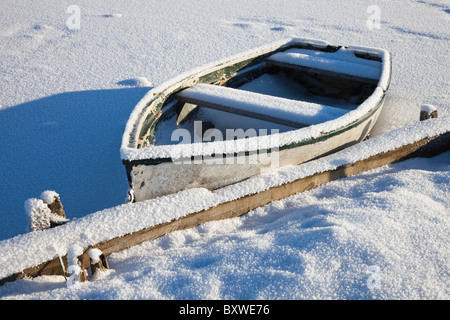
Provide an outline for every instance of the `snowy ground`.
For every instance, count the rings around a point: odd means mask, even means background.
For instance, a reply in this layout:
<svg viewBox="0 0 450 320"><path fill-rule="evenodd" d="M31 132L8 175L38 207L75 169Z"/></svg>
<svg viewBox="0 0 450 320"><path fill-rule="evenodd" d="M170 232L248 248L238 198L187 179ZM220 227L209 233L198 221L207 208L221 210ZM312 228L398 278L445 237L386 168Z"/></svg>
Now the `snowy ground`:
<svg viewBox="0 0 450 320"><path fill-rule="evenodd" d="M24 233L26 228L24 201L47 189L60 193L68 218L79 218L96 211L124 203L127 188L125 171L119 157L121 135L130 112L149 88L188 70L242 51L290 36L322 39L334 44L375 46L390 50L393 61L392 81L384 111L374 134L379 134L417 121L420 104L430 103L438 108L440 117L450 115L449 99L450 4L445 0L341 1L154 1L76 1L81 14L79 29L68 29L74 11L66 11L73 2L56 0L43 3L5 0L0 3L0 163L0 217L0 241ZM11 299L363 299L450 299L449 152L433 159L415 159L342 180L258 209L241 218L207 224L194 229L175 233L109 257L112 272L102 279L68 290L62 277L45 277L6 284L0 288L0 298ZM381 28L369 28L367 24L379 8Z"/></svg>

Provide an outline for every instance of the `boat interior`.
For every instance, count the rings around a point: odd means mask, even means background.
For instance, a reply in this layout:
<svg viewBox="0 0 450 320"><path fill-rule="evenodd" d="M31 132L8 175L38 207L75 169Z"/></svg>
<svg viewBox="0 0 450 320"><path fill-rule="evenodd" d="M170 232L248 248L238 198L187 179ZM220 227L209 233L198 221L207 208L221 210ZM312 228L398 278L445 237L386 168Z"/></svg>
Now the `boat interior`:
<svg viewBox="0 0 450 320"><path fill-rule="evenodd" d="M209 86L221 86L234 89L232 93L238 95L243 91L258 94L269 103L273 97L305 102L310 106L317 106L317 113L323 113L330 109L340 109L344 113L356 108L374 92L381 72L381 58L371 55L359 56L340 47L332 47L326 49L294 48L261 57L235 72L227 78L222 77L208 83ZM176 144L181 141L172 138L171 133L178 129L187 129L196 140L203 139L214 141L215 137L208 137L208 133L219 130L224 138L227 139L227 129L244 130L255 129L256 134L269 134L273 132L283 132L315 124L314 120L299 125L277 121L269 115L259 117L249 113L237 104L229 105L225 102L218 102L210 98L204 98L198 90L187 97L180 94L167 100L157 124L151 144L156 145ZM301 113L302 104L297 107Z"/></svg>

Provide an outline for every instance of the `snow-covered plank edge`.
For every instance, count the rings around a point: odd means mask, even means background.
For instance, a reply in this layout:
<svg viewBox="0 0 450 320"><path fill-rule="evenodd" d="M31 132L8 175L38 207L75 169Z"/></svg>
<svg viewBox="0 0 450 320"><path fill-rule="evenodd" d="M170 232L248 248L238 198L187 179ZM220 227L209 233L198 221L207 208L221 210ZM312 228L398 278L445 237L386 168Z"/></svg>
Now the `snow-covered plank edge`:
<svg viewBox="0 0 450 320"><path fill-rule="evenodd" d="M99 248L106 255L116 252L174 231L190 228L206 222L239 216L257 207L315 187L327 182L344 177L353 175L414 156L433 155L450 149L450 123L449 118L429 120L376 137L330 156L295 167L287 168L212 192L205 189L194 189L141 203L129 204L103 210L56 228L25 234L0 242L0 284L22 278L43 275L62 275L58 254L67 263L66 254L71 245L76 244L85 248L85 255L91 247Z"/></svg>

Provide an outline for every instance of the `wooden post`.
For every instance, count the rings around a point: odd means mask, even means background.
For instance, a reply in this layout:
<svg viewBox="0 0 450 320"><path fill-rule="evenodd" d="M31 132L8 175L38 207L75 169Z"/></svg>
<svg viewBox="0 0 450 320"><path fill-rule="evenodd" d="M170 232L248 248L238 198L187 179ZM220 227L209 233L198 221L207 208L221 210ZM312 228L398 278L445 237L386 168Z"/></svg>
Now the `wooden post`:
<svg viewBox="0 0 450 320"><path fill-rule="evenodd" d="M85 268L84 267L84 263L85 255L82 255L82 256L78 258L80 262L81 266L80 265L81 270L80 277L80 282L84 282L87 281L87 272Z"/></svg>
<svg viewBox="0 0 450 320"><path fill-rule="evenodd" d="M84 267L85 263L85 256L83 253L83 248L77 245L70 247L68 254L68 266L69 278L67 281L67 286L69 287L73 285L77 282L83 282L87 280L87 273Z"/></svg>
<svg viewBox="0 0 450 320"><path fill-rule="evenodd" d="M100 257L100 260L103 265L105 269L109 269L109 264L107 260L106 255L102 254Z"/></svg>
<svg viewBox="0 0 450 320"><path fill-rule="evenodd" d="M32 198L28 199L25 203L25 208L27 215L28 223L30 231L45 230L43 229L52 228L61 225L68 222L61 202L57 193L53 191L45 191L41 193L40 199Z"/></svg>
<svg viewBox="0 0 450 320"><path fill-rule="evenodd" d="M107 270L105 269L109 269L109 265L107 261L106 257L100 249L96 248L93 248L89 250L89 255L91 262L90 266L92 275L94 275L98 269L99 270L103 272Z"/></svg>
<svg viewBox="0 0 450 320"><path fill-rule="evenodd" d="M437 118L438 116L438 114L436 108L433 106L428 104L426 105L421 106L420 115L420 121L422 121L433 118Z"/></svg>
<svg viewBox="0 0 450 320"><path fill-rule="evenodd" d="M53 214L55 214L63 218L66 218L65 212L62 204L59 197L55 195L54 200L52 203L47 204Z"/></svg>
<svg viewBox="0 0 450 320"><path fill-rule="evenodd" d="M51 213L49 209L45 203L41 199L31 198L25 201L25 209L27 217L29 231L40 231L48 228L51 226L50 217Z"/></svg>
<svg viewBox="0 0 450 320"><path fill-rule="evenodd" d="M51 212L50 217L50 227L55 227L63 224L68 222L63 206L60 200L59 194L54 191L47 190L47 191L42 192L40 197L47 205Z"/></svg>

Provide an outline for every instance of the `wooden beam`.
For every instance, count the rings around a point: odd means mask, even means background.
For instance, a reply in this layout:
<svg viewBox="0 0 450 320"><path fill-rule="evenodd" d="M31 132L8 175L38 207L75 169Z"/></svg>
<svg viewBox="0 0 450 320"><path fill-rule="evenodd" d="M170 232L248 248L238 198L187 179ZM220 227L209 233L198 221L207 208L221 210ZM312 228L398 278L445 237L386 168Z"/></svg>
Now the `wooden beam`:
<svg viewBox="0 0 450 320"><path fill-rule="evenodd" d="M289 99L276 96L229 87L207 84L197 84L191 87L186 88L175 94L176 100L186 103L180 113L179 118L185 118L187 114L195 108L194 106L199 106L238 115L288 126L295 128L299 128L339 118L348 112L349 110L317 103L293 99Z"/></svg>
<svg viewBox="0 0 450 320"><path fill-rule="evenodd" d="M261 100L262 94L248 91L215 85L199 84L192 87L184 89L175 95L177 100L185 103L180 113L179 117L182 119L197 106L225 112L233 114L278 124L295 128L303 128L309 124L297 121L298 114L281 109L282 116L277 116L273 106L280 105L281 98L268 95L264 95L265 101L270 103L272 107L272 113L262 111L268 108L263 105L255 105L254 101ZM238 100L232 99L238 96L245 96Z"/></svg>
<svg viewBox="0 0 450 320"><path fill-rule="evenodd" d="M297 54L290 54L297 57L293 59L291 58L285 59L291 55L284 52L279 52L266 58L265 61L268 65L305 72L309 72L334 77L341 79L346 79L375 85L378 83L380 76L373 77L373 72L376 68L355 63L339 61L340 60L326 59L320 59L329 63L320 63L312 66L305 63L305 55ZM343 64L347 65L349 69L356 69L356 74L349 73L345 73L345 69L341 72L333 71L332 65L343 65ZM306 60L317 60L318 58L309 55Z"/></svg>
<svg viewBox="0 0 450 320"><path fill-rule="evenodd" d="M355 175L373 169L417 156L428 157L450 150L450 132L441 135L421 140L350 164L343 165L335 169L315 174L275 187L259 193L249 195L233 201L222 203L212 208L193 213L173 221L154 226L97 244L84 250L84 254L78 258L83 262L82 268L87 269L90 265L88 251L94 247L100 249L105 256L160 237L171 232L195 227L203 223L218 220L227 219L240 216L258 207L263 206L271 202L283 199L297 193L303 192L337 179ZM58 258L53 259L0 280L0 285L12 281L26 277L34 277L42 275L64 275ZM67 267L67 255L61 258Z"/></svg>

